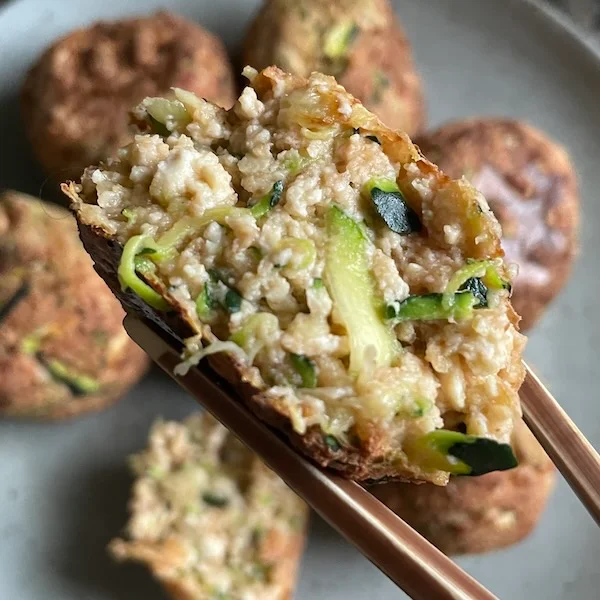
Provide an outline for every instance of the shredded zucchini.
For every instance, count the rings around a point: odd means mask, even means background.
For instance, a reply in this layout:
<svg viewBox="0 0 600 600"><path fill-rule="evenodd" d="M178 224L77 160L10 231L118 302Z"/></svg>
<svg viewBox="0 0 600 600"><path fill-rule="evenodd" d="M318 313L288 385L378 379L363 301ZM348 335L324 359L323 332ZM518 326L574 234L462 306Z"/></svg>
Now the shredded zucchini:
<svg viewBox="0 0 600 600"><path fill-rule="evenodd" d="M408 444L405 450L409 459L428 471L442 470L457 475L480 475L493 471L510 469L516 467L518 463L510 446L491 439L469 435L454 431L441 429L432 431Z"/></svg>
<svg viewBox="0 0 600 600"><path fill-rule="evenodd" d="M300 377L302 381L302 387L307 388L315 388L317 385L317 372L315 363L311 359L304 355L295 354L291 354L290 357L293 367Z"/></svg>
<svg viewBox="0 0 600 600"><path fill-rule="evenodd" d="M184 127L191 123L191 118L183 103L178 100L172 100L156 97L154 98L148 98L143 101L143 105L147 112L150 118L150 122L153 127L154 132L166 137L173 131Z"/></svg>
<svg viewBox="0 0 600 600"><path fill-rule="evenodd" d="M304 239L287 237L281 240L275 249L278 251L288 249L292 251L292 262L281 265L285 271L292 273L296 271L301 271L306 269L312 265L316 260L317 254L314 242L309 239Z"/></svg>
<svg viewBox="0 0 600 600"><path fill-rule="evenodd" d="M360 31L357 25L353 22L349 20L345 20L338 23L329 29L325 35L323 47L323 51L326 57L332 60L343 58L347 53L352 43Z"/></svg>
<svg viewBox="0 0 600 600"><path fill-rule="evenodd" d="M450 280L444 292L442 301L444 306L448 308L452 306L456 298L457 292L462 289L469 280L476 278L481 280L487 288L494 290L506 289L510 289L510 285L500 277L496 263L491 260L468 260L466 265L456 271Z"/></svg>
<svg viewBox="0 0 600 600"><path fill-rule="evenodd" d="M204 214L198 217L187 216L182 218L177 222L157 240L156 247L156 253L152 258L158 262L162 260L171 259L176 255L177 249L185 240L198 233L205 227L214 221L225 226L227 218L249 214L249 210L241 208L227 206L225 207L219 207L207 210Z"/></svg>
<svg viewBox="0 0 600 600"><path fill-rule="evenodd" d="M389 303L386 307L386 317L395 323L412 320L428 321L433 320L449 320L458 321L472 317L474 305L478 302L470 291L456 293L453 303L446 307L443 302L444 295L437 293L410 296L402 301Z"/></svg>
<svg viewBox="0 0 600 600"><path fill-rule="evenodd" d="M325 283L348 332L351 347L350 360L350 372L357 376L362 370L367 350L370 346L375 352L375 364L380 367L389 366L398 350L398 344L392 330L382 321L382 303L376 292L367 257L367 246L369 242L363 234L360 225L348 216L339 207L332 206L326 216L328 243L326 251Z"/></svg>
<svg viewBox="0 0 600 600"><path fill-rule="evenodd" d="M283 192L283 181L276 181L270 192L258 200L250 209L252 216L257 220L264 216L275 206L279 203Z"/></svg>
<svg viewBox="0 0 600 600"><path fill-rule="evenodd" d="M267 340L272 339L279 333L279 321L275 315L268 313L258 313L250 315L242 327L237 331L231 335L230 340L242 348L245 352L248 358L249 362L253 362L257 354L265 345Z"/></svg>
<svg viewBox="0 0 600 600"><path fill-rule="evenodd" d="M145 250L155 251L156 247L156 243L149 236L137 235L129 239L124 247L118 269L118 277L123 291L130 289L149 305L158 310L163 311L169 309L169 304L150 286L140 279L136 271L136 257Z"/></svg>
<svg viewBox="0 0 600 600"><path fill-rule="evenodd" d="M42 362L51 375L57 380L67 385L74 393L81 394L90 394L98 392L101 387L100 383L95 379L87 375L79 373L70 368L62 362L55 359L50 359Z"/></svg>

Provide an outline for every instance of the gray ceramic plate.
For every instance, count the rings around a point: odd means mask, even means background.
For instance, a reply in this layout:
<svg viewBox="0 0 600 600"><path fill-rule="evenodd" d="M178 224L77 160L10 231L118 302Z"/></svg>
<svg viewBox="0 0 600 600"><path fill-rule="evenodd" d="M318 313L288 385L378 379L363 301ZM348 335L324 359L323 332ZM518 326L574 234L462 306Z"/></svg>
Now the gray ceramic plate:
<svg viewBox="0 0 600 600"><path fill-rule="evenodd" d="M591 441L600 446L600 403L597 381L600 334L600 285L597 256L600 252L600 170L598 161L600 60L572 31L555 17L519 0L403 0L396 3L412 42L426 86L431 124L469 115L505 115L526 119L561 141L570 149L580 176L583 196L582 254L569 285L533 335L526 354ZM143 446L148 427L157 415L178 418L196 409L194 403L165 377L155 371L119 405L104 413L63 425L36 425L7 422L0 423L0 600L152 600L164 597L140 568L113 566L103 547L125 522L129 480L124 461L127 454ZM503 599L597 599L600 595L600 536L597 529L562 481L534 535L517 547L490 555L460 560L460 564ZM95 0L19 0L0 10L0 187L9 186L37 194L43 181L31 160L18 117L16 97L26 68L47 44L70 29L97 19L145 13L167 3L157 0L99 1ZM300 600L394 598L402 597L390 582L322 522L314 522L297 596ZM171 8L196 19L223 37L234 52L256 1L179 0L168 3Z"/></svg>

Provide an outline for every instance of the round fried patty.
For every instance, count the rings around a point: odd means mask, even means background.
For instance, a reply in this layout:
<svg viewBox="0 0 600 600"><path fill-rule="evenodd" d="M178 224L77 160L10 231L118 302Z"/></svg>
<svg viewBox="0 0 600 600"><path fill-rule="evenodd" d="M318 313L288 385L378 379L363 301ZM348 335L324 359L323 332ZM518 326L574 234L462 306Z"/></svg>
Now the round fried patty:
<svg viewBox="0 0 600 600"><path fill-rule="evenodd" d="M29 138L40 162L50 176L58 180L79 175L84 167L108 157L128 141L128 110L146 96L169 94L171 87L185 88L228 108L235 101L235 86L232 71L224 46L218 38L198 25L172 14L161 12L149 17L100 23L71 32L48 48L29 72L22 91L22 112Z"/></svg>
<svg viewBox="0 0 600 600"><path fill-rule="evenodd" d="M60 419L103 408L115 401L135 383L146 369L148 363L146 355L129 339L122 326L123 312L118 302L95 272L90 259L81 246L74 221L69 212L15 192L6 192L0 199L0 415Z"/></svg>
<svg viewBox="0 0 600 600"><path fill-rule="evenodd" d="M334 75L342 85L382 119L385 124L413 135L423 127L425 118L424 102L419 75L415 70L410 45L387 0L345 0L337 2L328 2L324 0L267 0L253 22L245 40L243 57L244 63L259 69L275 64L287 71L306 77L313 71Z"/></svg>

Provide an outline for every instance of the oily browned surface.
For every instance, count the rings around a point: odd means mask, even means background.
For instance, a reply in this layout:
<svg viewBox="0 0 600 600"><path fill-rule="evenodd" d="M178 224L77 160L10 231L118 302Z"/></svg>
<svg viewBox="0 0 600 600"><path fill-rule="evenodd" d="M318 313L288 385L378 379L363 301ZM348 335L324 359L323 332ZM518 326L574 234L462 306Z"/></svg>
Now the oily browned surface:
<svg viewBox="0 0 600 600"><path fill-rule="evenodd" d="M361 441L354 440L333 451L327 444L322 430L317 427L310 428L303 436L295 432L283 401L264 394L264 384L253 367L247 367L230 354L222 353L209 356L206 362L236 389L240 397L259 418L285 434L293 445L321 466L331 468L349 478L363 481L374 480L437 480L439 484L445 482L438 475L419 471L417 475L389 461L378 430L375 426L361 433ZM443 216L448 207L468 215L471 228L460 243L465 254L477 258L491 258L501 256L497 223L489 211L479 205L475 191L465 183L452 181L421 155L405 133L390 131L374 116L365 112L360 128L367 134L377 135L386 153L399 164L414 163L421 172L430 176L435 181L434 186L438 191L433 209L422 218L430 236L444 244ZM195 324L186 320L185 311L169 293L165 286L158 278L147 282L170 302L176 312L159 314L130 292L123 292L116 276L122 250L121 246L100 228L86 221L78 211L78 197L72 187L64 186L63 190L71 197L84 246L94 260L96 269L122 303L126 311L149 319L163 330L176 335L180 339L199 333ZM270 68L260 73L252 83L260 99L268 99L282 79L288 79L295 87L305 85L305 80L282 72L276 68ZM421 212L421 198L404 179L401 171L398 184L415 210ZM522 368L516 368L515 380L509 384L519 387L521 380ZM512 358L514 365L520 365L519 349L517 347ZM354 98L347 96L350 103L359 104Z"/></svg>
<svg viewBox="0 0 600 600"><path fill-rule="evenodd" d="M410 136L418 133L425 126L425 106L420 77L414 65L410 44L387 0L346 0L342 2L329 2L322 0L311 0L300 3L288 0L267 0L253 21L244 41L243 62L260 70L274 64L299 76L307 76L314 70L334 75L345 88L378 116L389 127L406 131ZM351 20L358 29L344 60L329 62L323 54L323 32L334 24Z"/></svg>
<svg viewBox="0 0 600 600"><path fill-rule="evenodd" d="M390 483L372 488L372 492L395 512L446 554L464 554L485 552L511 545L526 537L536 525L555 483L556 473L553 464L524 424L519 423L513 442L520 466L509 471L495 472L477 477L453 477L445 488L428 484L422 485Z"/></svg>
<svg viewBox="0 0 600 600"><path fill-rule="evenodd" d="M520 265L521 275L514 284L513 305L522 318L521 329L529 329L539 319L546 307L563 287L567 280L577 252L579 213L579 198L575 171L565 150L540 132L521 122L502 119L471 119L447 124L416 141L426 156L452 177L465 176L478 186L490 204L502 226L507 259ZM533 275L541 269L546 273L546 279L541 281ZM503 197L508 193L514 195L515 201L507 204ZM503 188L489 180L497 176ZM487 170L485 179L479 175L483 169ZM525 263L532 263L529 269Z"/></svg>
<svg viewBox="0 0 600 600"><path fill-rule="evenodd" d="M43 54L29 72L22 91L22 111L28 136L39 161L50 176L58 181L79 176L85 167L111 155L128 140L128 111L146 96L169 95L171 87L183 87L228 108L235 101L235 85L232 71L224 46L218 38L198 25L171 14L162 12L149 17L111 22L102 22L72 32L56 42Z"/></svg>
<svg viewBox="0 0 600 600"><path fill-rule="evenodd" d="M104 283L94 272L91 261L81 246L74 221L68 212L14 192L7 192L0 199L0 307L13 297L17 289L24 291L4 312L0 325L0 415L49 419L61 419L101 409L115 402L141 377L148 365L148 358L125 334L122 328L122 310ZM51 379L39 360L57 360L79 373L92 377L100 383L99 391L78 396ZM21 346L24 339L44 331L38 350L35 354L24 352Z"/></svg>

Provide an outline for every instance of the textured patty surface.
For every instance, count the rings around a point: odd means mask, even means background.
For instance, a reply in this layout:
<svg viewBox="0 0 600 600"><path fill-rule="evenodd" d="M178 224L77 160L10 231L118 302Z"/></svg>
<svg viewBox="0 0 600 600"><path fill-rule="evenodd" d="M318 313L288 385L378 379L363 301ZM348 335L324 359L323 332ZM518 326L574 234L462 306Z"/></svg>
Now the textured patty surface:
<svg viewBox="0 0 600 600"><path fill-rule="evenodd" d="M272 65L276 65L289 72L306 77L315 70L332 75L351 93L360 100L388 126L402 130L412 136L424 127L425 111L421 82L413 61L410 44L388 1L384 0L341 0L334 2L326 0L267 0L255 18L246 36L243 55L244 64L260 69Z"/></svg>
<svg viewBox="0 0 600 600"><path fill-rule="evenodd" d="M101 278L95 273L90 259L81 246L74 219L67 211L15 192L5 192L0 198L0 415L55 419L69 417L105 407L118 399L144 372L148 363L146 355L127 336L122 326L123 310Z"/></svg>
<svg viewBox="0 0 600 600"><path fill-rule="evenodd" d="M289 600L292 596L303 546L308 513L306 505L271 471L230 433L207 414L196 414L183 422L159 422L152 428L147 449L131 458L131 466L136 478L130 503L131 517L127 526L127 539L115 539L110 546L111 553L119 560L133 560L144 563L169 592L170 596L182 600Z"/></svg>
<svg viewBox="0 0 600 600"><path fill-rule="evenodd" d="M116 149L130 140L128 129L128 110L147 95L167 95L172 86L184 87L223 106L230 107L235 99L235 85L231 67L224 46L218 38L198 25L175 15L161 12L148 17L100 23L71 32L48 48L29 72L22 91L22 111L27 132L34 151L47 173L58 181L79 176L84 167L112 155Z"/></svg>

